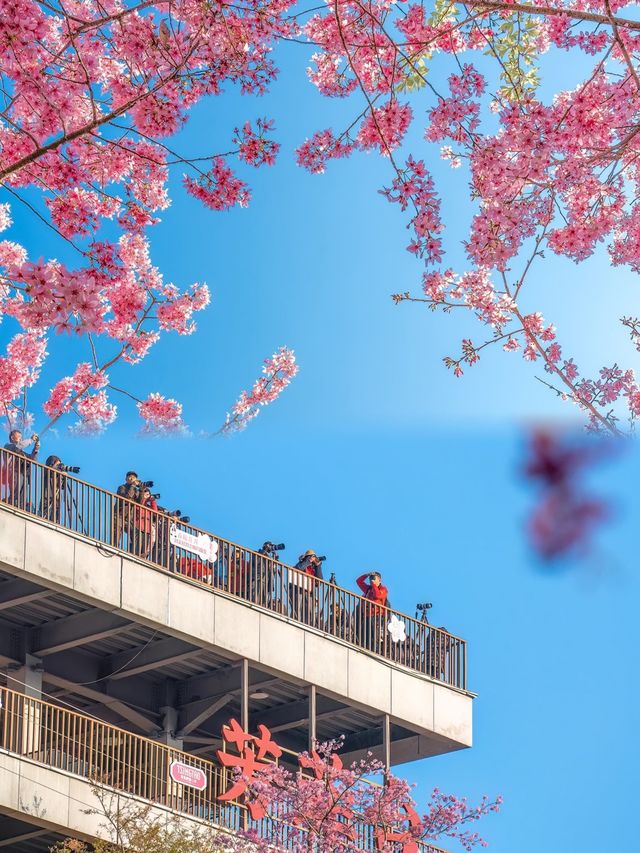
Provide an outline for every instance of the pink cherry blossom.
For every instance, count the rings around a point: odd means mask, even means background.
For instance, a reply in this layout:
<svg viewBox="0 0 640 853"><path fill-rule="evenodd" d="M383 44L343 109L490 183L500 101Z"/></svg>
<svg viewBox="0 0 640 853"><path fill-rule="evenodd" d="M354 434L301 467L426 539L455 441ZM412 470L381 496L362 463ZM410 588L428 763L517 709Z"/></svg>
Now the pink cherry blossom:
<svg viewBox="0 0 640 853"><path fill-rule="evenodd" d="M151 393L146 400L138 403L138 411L145 423L141 433L148 435L161 435L184 432L185 426L182 420L182 406L173 399L168 399L157 393Z"/></svg>
<svg viewBox="0 0 640 853"><path fill-rule="evenodd" d="M294 352L286 347L282 347L265 361L262 370L263 375L256 381L250 391L243 391L227 416L224 425L219 432L226 434L243 430L259 413L262 408L275 401L289 384L298 371Z"/></svg>

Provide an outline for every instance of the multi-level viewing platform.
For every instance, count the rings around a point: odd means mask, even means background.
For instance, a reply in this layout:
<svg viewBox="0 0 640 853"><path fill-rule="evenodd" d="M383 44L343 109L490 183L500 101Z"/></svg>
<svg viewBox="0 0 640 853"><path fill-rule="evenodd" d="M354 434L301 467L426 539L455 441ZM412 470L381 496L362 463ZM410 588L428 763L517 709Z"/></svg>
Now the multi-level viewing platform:
<svg viewBox="0 0 640 853"><path fill-rule="evenodd" d="M149 800L157 806L233 828L242 806L224 808L216 802L222 770L215 762L223 724L235 716L248 732L267 725L281 746L295 755L317 742L344 735L343 758L348 761L371 752L389 766L470 746L472 694L466 690L466 642L449 633L369 601L328 582L309 577L276 560L3 450L0 454L0 687L0 846L19 853L46 850L52 839L66 833L89 837L98 830L81 805L91 799L88 779L99 779L119 792ZM167 767L173 759L202 768L209 780L205 794L191 793L167 779ZM42 797L42 810L33 813L33 794Z"/></svg>

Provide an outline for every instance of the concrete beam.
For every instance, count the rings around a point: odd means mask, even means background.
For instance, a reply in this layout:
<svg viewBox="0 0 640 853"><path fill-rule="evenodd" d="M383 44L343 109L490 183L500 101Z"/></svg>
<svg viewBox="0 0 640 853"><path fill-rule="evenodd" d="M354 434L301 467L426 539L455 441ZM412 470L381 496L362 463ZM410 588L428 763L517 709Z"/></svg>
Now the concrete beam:
<svg viewBox="0 0 640 853"><path fill-rule="evenodd" d="M45 671L43 678L49 684L69 689L74 693L110 708L122 718L127 720L145 734L152 735L158 731L158 722L149 718L120 700L108 694L103 693L91 686L81 684L77 684L70 680Z"/></svg>
<svg viewBox="0 0 640 853"><path fill-rule="evenodd" d="M82 652L70 650L62 654L47 657L44 664L44 680L61 686L65 695L82 694L78 687L85 686L93 688L101 698L114 698L138 708L147 713L157 711L159 707L156 692L151 684L144 680L142 685L124 680L112 683L100 677L99 660L93 659Z"/></svg>
<svg viewBox="0 0 640 853"><path fill-rule="evenodd" d="M256 723L265 725L273 733L280 732L303 725L307 727L309 723L309 702L307 698L278 706L256 716ZM315 716L316 720L326 718L334 715L341 710L345 710L345 705L320 695L316 699L316 711Z"/></svg>
<svg viewBox="0 0 640 853"><path fill-rule="evenodd" d="M124 651L108 658L103 661L101 668L102 677L111 680L119 680L150 671L185 660L203 651L201 648L185 643L179 639L167 638Z"/></svg>
<svg viewBox="0 0 640 853"><path fill-rule="evenodd" d="M233 697L233 694L229 693L219 697L216 701L208 702L199 713L190 712L184 713L181 710L179 715L180 727L176 737L185 737L198 728L207 720L228 704Z"/></svg>
<svg viewBox="0 0 640 853"><path fill-rule="evenodd" d="M53 592L21 579L16 578L7 581L0 584L0 611L28 603L51 596Z"/></svg>
<svg viewBox="0 0 640 853"><path fill-rule="evenodd" d="M192 705L206 701L210 701L228 693L239 694L241 689L241 666L239 664L210 673L195 676L178 683L179 695L184 698L180 705L181 709L189 709ZM250 673L250 684L252 689L267 687L271 684L278 683L281 679L265 672L252 669Z"/></svg>
<svg viewBox="0 0 640 853"><path fill-rule="evenodd" d="M5 818L0 821L0 848L11 848L21 842L37 838L47 834L48 831L13 818Z"/></svg>
<svg viewBox="0 0 640 853"><path fill-rule="evenodd" d="M40 657L46 656L87 644L91 642L109 637L120 632L132 624L129 620L106 611L95 609L54 621L43 626L35 632L32 653Z"/></svg>

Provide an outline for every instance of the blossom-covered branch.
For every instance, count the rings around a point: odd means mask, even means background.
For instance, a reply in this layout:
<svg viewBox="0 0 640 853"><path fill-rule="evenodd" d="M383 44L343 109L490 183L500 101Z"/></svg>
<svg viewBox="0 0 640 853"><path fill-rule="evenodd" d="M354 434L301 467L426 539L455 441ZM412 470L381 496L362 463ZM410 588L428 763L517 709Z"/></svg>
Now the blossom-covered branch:
<svg viewBox="0 0 640 853"><path fill-rule="evenodd" d="M293 772L282 765L269 765L261 768L249 787L249 803L259 804L261 810L279 815L273 825L273 833L267 840L251 835L261 850L292 849L297 851L316 850L322 853L364 853L369 849L369 828L373 829L376 850L388 853L399 850L416 853L421 843L424 853L428 853L431 844L441 839L456 839L466 851L487 844L471 826L483 817L499 810L503 798L484 797L477 806L470 806L464 798L444 794L435 788L425 810L421 815L412 796L412 788L407 782L383 771L383 764L369 756L345 768L337 752L340 741L320 745L311 753L303 753L300 757L301 774Z"/></svg>
<svg viewBox="0 0 640 853"><path fill-rule="evenodd" d="M298 369L293 351L282 346L278 351L265 361L262 370L263 375L256 381L249 392L243 391L227 416L225 422L217 434L227 434L243 430L259 413L263 407L275 401L297 373Z"/></svg>
<svg viewBox="0 0 640 853"><path fill-rule="evenodd" d="M605 365L594 379L580 373L574 357L565 356L554 325L545 319L533 293L534 278L547 250L580 263L591 257L599 244L606 242L612 264L640 272L640 219L635 201L640 187L638 166L640 110L640 23L620 14L626 0L594 0L584 10L569 2L525 3L473 0L465 4L436 0L430 9L423 4L364 3L359 0L334 0L305 25L305 32L315 47L310 79L324 95L339 97L359 90L363 106L361 117L344 132L320 131L298 148L298 161L312 172L322 172L329 160L363 150L377 150L389 159L393 177L383 194L408 215L409 251L425 263L422 298L407 292L393 295L396 302L423 301L433 310L460 308L471 311L491 333L479 346L465 338L462 357L444 359L459 377L463 364L474 365L482 348L494 342L508 352L520 352L527 361L540 361L562 388L561 396L583 410L592 429L619 433L621 417L634 419L639 414L640 388L631 369ZM411 101L424 93L431 98L424 135L428 146L441 145L441 155L455 169L464 165L468 171L475 214L465 244L470 269L458 273L444 265L444 230L438 189L425 158L410 154L403 163L395 160L413 119ZM570 91L558 91L550 104L538 96L542 56L549 51L580 52L594 63L583 82ZM436 54L453 60L446 93L440 91L428 64ZM481 73L472 63L481 53L494 59L494 70Z"/></svg>
<svg viewBox="0 0 640 853"><path fill-rule="evenodd" d="M170 167L183 167L185 189L215 211L248 204L250 189L229 164L230 157L252 166L272 165L279 146L269 138L274 123L264 118L234 130L232 150L195 156L180 155L167 141L184 125L193 106L205 96L218 94L225 83L236 83L245 92L264 92L276 73L270 55L275 41L295 26L286 17L291 0L242 0L232 3L201 4L186 0L164 2L105 0L53 5L35 0L0 1L0 184L14 204L23 204L42 226L54 230L77 257L74 263L29 258L25 249L9 237L0 242L0 312L16 331L0 368L0 405L10 421L30 422L25 391L33 386L52 343L51 335L66 333L92 339L89 348L98 382L83 383L83 365L55 384L45 408L50 425L65 415L77 415L76 432L99 431L114 420L117 408L107 399L108 367L140 361L164 333L190 334L195 328L194 315L205 308L210 298L206 285L195 284L185 290L165 281L160 271L151 264L147 230L169 206L168 181ZM146 423L159 423L158 397L140 409ZM13 225L9 203L0 203L0 232ZM26 340L32 350L30 363L23 360ZM181 420L167 412L163 424Z"/></svg>

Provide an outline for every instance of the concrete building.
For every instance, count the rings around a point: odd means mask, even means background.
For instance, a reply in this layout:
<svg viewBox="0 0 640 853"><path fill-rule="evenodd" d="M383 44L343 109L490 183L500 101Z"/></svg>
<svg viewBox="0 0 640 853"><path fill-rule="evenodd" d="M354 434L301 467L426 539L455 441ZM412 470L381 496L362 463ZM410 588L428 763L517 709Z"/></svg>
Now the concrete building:
<svg viewBox="0 0 640 853"><path fill-rule="evenodd" d="M344 735L343 757L348 761L371 751L390 766L472 746L472 694L467 690L465 641L395 611L376 611L358 595L302 574L269 557L130 503L94 486L57 474L2 451L3 486L0 516L0 847L19 853L44 852L55 839L71 834L88 838L100 833L96 816L85 814L92 801L91 782L97 778L117 797L136 797L152 802L160 815L182 814L185 820L210 820L233 828L239 811L217 801L225 772L215 763L223 724L235 717L247 732L267 725L279 745L296 754L313 742ZM204 773L208 781L205 794L175 781L169 769L172 762Z"/></svg>

